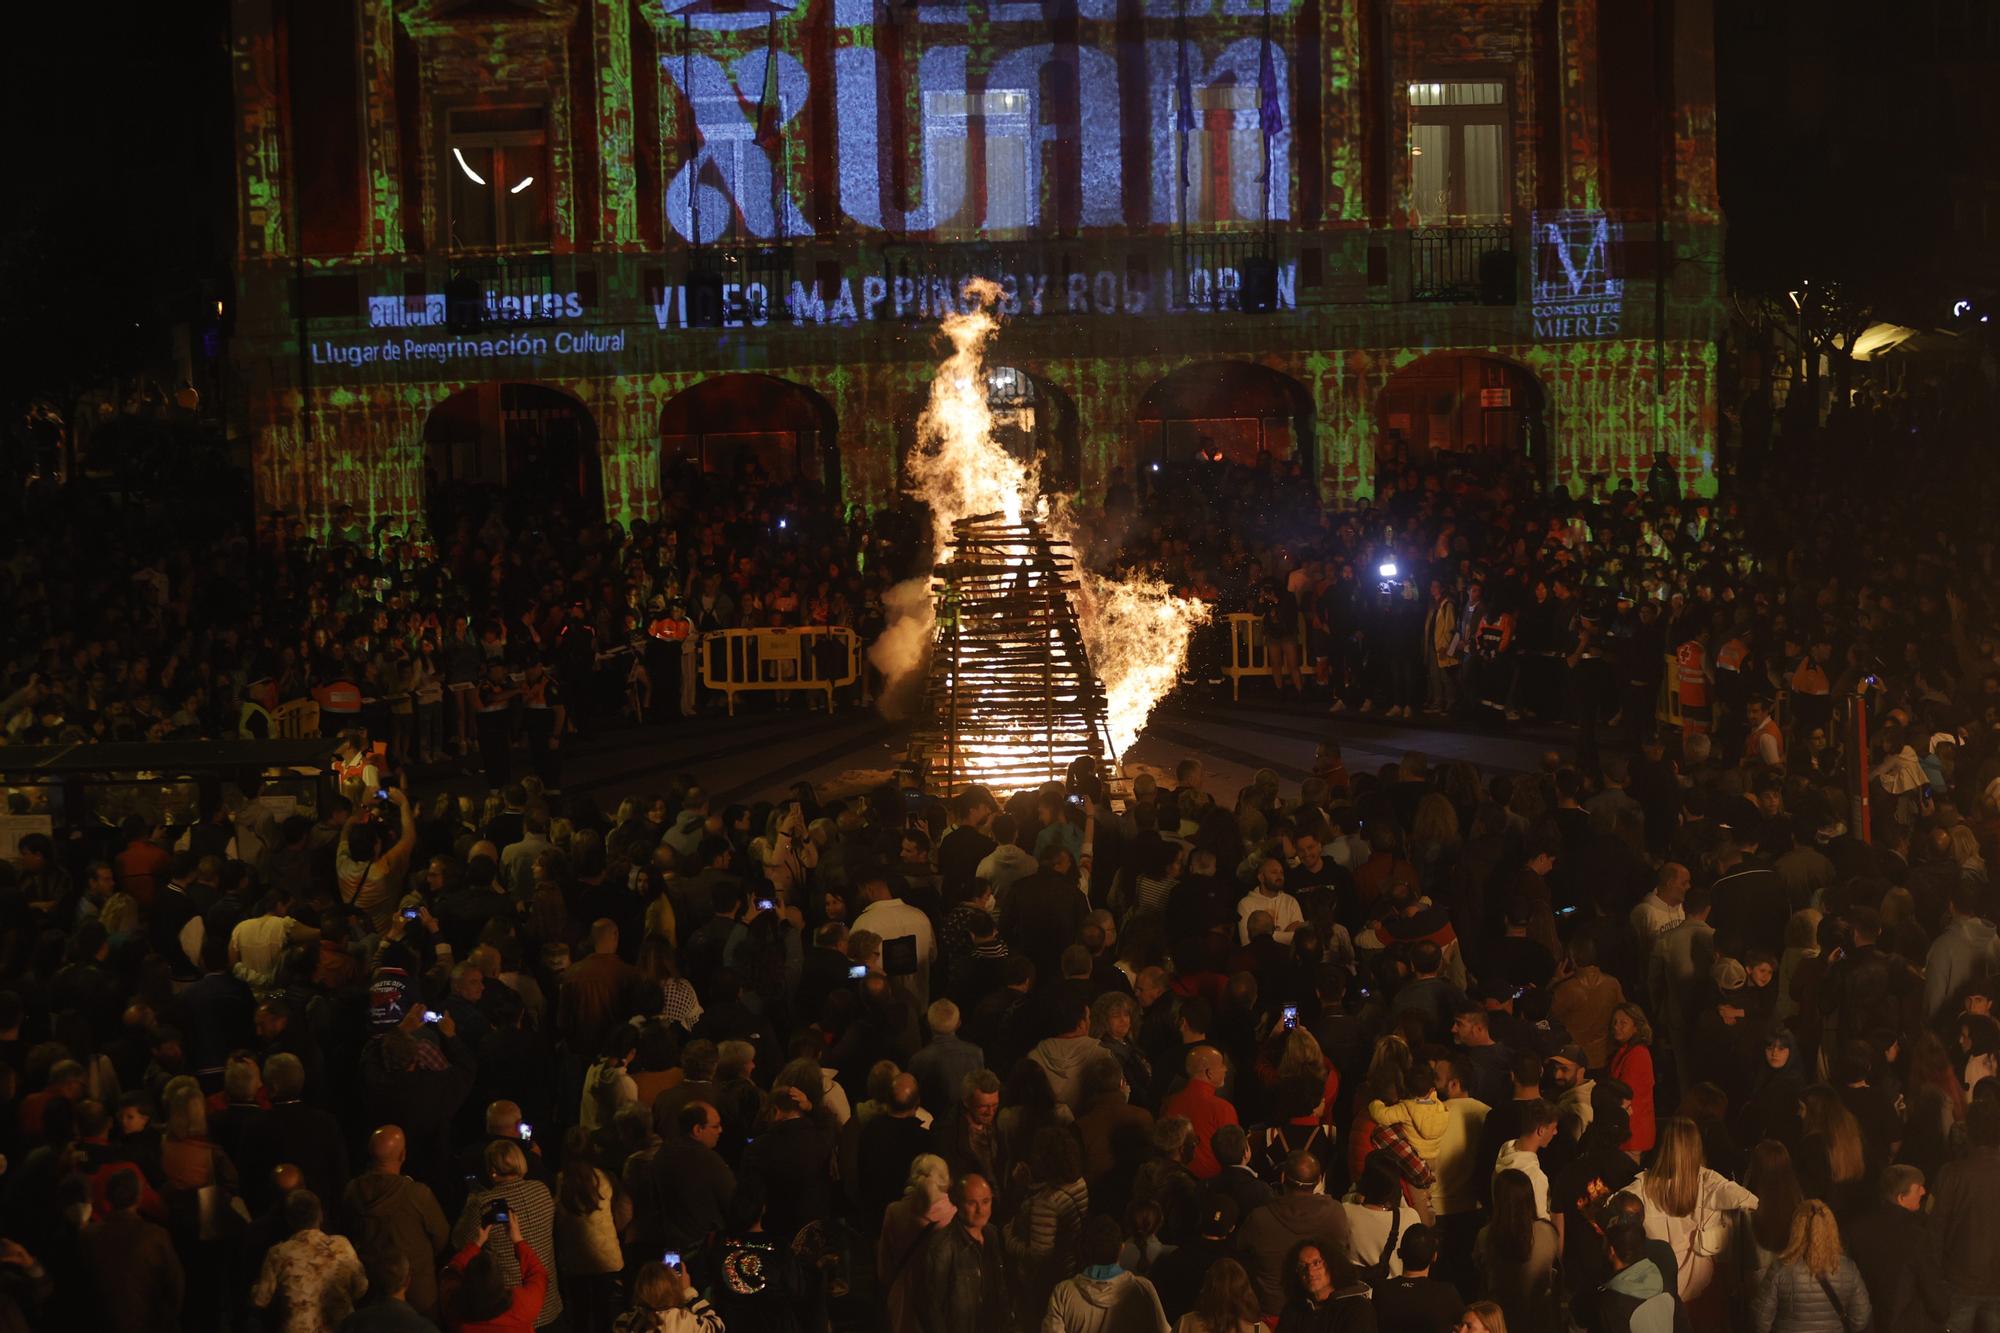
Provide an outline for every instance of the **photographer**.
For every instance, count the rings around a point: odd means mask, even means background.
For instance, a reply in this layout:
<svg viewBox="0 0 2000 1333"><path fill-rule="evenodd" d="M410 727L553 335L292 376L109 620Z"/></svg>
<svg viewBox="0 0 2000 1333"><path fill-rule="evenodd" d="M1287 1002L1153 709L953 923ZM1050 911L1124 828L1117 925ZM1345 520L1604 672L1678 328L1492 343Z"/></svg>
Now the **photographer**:
<svg viewBox="0 0 2000 1333"><path fill-rule="evenodd" d="M562 1295L554 1273L554 1199L546 1185L528 1178L526 1159L518 1143L498 1139L488 1145L484 1158L490 1185L471 1189L453 1236L461 1248L449 1268L467 1275L459 1306L464 1328L479 1327L521 1331L554 1323L562 1315ZM465 1300L475 1294L475 1255L491 1263L498 1290L514 1292L509 1312L482 1314ZM502 1228L510 1246L491 1245L494 1232ZM528 1322L506 1322L523 1316L523 1298L532 1296L532 1305L525 1311ZM491 1291L478 1293L489 1308ZM496 1322L477 1323L482 1318Z"/></svg>

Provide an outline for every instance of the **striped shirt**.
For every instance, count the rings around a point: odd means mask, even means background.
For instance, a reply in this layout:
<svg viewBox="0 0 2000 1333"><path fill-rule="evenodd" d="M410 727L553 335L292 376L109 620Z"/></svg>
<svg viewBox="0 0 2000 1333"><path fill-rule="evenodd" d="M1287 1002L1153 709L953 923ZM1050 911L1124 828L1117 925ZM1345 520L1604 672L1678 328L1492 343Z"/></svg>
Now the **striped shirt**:
<svg viewBox="0 0 2000 1333"><path fill-rule="evenodd" d="M535 1326L540 1329L557 1321L564 1310L558 1284L553 1229L555 1204L549 1189L537 1180L517 1179L473 1190L451 1236L454 1250L474 1242L481 1223L481 1214L489 1200L504 1199L517 1222L522 1240L529 1246L548 1273L548 1290ZM521 1282L519 1263L506 1228L498 1225L490 1232L485 1249L495 1260L504 1285L511 1290Z"/></svg>

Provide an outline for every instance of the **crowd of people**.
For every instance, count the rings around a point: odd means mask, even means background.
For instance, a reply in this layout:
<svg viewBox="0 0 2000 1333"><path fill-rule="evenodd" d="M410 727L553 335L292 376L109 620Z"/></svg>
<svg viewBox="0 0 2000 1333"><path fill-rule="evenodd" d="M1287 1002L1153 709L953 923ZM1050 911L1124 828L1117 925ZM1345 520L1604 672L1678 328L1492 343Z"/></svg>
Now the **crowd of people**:
<svg viewBox="0 0 2000 1333"><path fill-rule="evenodd" d="M2000 1329L2000 1024L1989 860L2000 851L2000 639L1993 542L1970 527L1984 483L1919 470L1890 494L1859 485L1884 447L1950 423L1915 401L1854 418L1712 501L1680 495L1672 475L1551 496L1515 471L1414 470L1360 509L1322 510L1285 466L1204 460L1108 486L1095 562L1143 567L1262 625L1277 687L1341 714L1557 717L1577 726L1575 752L1522 776L1406 761L1350 775L1331 741L1315 777L1222 791L1196 759L1165 779L938 799L896 789L725 806L685 776L611 810L559 788L566 737L693 709L685 643L730 624L872 623L887 585L922 565L921 525L896 510L847 524L799 489L675 487L666 519L626 531L510 496L439 508L426 543L339 516L324 541L289 523L250 533L42 516L9 535L4 726L9 742L227 736L246 704L318 698L325 728L345 727L339 797L284 821L226 808L182 830L132 820L115 856L31 834L0 875L0 1327L811 1333L836 1326L902 1333L1384 1331ZM456 760L484 771L487 801L403 787L393 773ZM1842 700L1869 697L1869 752L1850 745ZM1669 670L1678 725L1652 725Z"/></svg>
<svg viewBox="0 0 2000 1333"><path fill-rule="evenodd" d="M1090 777L997 798L975 787L945 803L898 789L723 807L689 777L610 812L525 779L491 802L341 796L255 840L204 822L173 852L137 823L117 856L81 867L33 836L6 872L0 954L0 1327L379 1329L1002 1333L1442 1331L1976 1329L2000 1315L2000 1023L1987 861L2000 831L1979 773L1944 774L1926 805L1885 805L1872 845L1838 825L1845 795L1814 771L1696 756L1680 737L1652 738L1639 758L1500 777L1411 755L1382 771L1217 792L1199 759L1112 796Z"/></svg>

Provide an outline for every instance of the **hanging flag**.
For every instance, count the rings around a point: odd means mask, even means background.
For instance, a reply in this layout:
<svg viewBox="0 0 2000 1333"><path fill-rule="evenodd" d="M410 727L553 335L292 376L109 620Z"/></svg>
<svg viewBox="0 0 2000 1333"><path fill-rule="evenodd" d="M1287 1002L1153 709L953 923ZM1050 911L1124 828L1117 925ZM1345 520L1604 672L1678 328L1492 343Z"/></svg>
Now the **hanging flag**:
<svg viewBox="0 0 2000 1333"><path fill-rule="evenodd" d="M1267 145L1285 130L1285 121L1275 66L1274 49L1267 32L1266 38L1261 43L1259 78L1259 119L1262 133Z"/></svg>
<svg viewBox="0 0 2000 1333"><path fill-rule="evenodd" d="M768 29L766 59L756 120L754 141L768 151L774 151L782 142L782 111L778 80L776 13L774 8Z"/></svg>
<svg viewBox="0 0 2000 1333"><path fill-rule="evenodd" d="M1184 195L1190 183L1188 137L1196 128L1186 24L1185 0L1182 0L1177 22L1176 125L1179 153L1179 184Z"/></svg>

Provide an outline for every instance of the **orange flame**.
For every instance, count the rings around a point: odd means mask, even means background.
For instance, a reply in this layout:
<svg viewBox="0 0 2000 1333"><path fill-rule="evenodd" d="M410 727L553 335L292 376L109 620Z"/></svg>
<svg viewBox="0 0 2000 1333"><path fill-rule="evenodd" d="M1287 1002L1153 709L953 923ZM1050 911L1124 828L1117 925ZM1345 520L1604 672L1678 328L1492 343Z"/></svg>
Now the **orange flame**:
<svg viewBox="0 0 2000 1333"><path fill-rule="evenodd" d="M953 524L963 518L999 512L1012 524L1032 516L1079 552L1085 549L1081 518L1061 499L1042 496L1035 466L1019 461L993 440L985 367L986 351L1000 326L992 311L1001 293L997 283L974 278L963 289L973 306L970 313L946 315L941 326L954 348L933 380L929 402L918 423L918 444L908 469L911 486L932 510L934 543L940 562L950 557ZM1209 619L1209 608L1200 601L1176 596L1165 583L1144 576L1119 579L1084 571L1076 607L1085 650L1106 691L1108 737L1115 757L1132 745L1154 707L1179 678L1194 630Z"/></svg>

